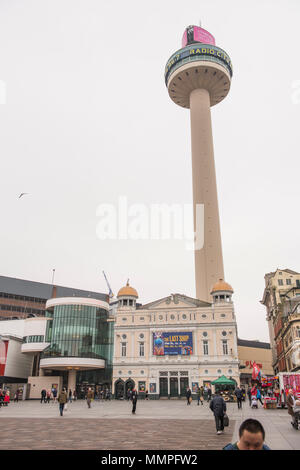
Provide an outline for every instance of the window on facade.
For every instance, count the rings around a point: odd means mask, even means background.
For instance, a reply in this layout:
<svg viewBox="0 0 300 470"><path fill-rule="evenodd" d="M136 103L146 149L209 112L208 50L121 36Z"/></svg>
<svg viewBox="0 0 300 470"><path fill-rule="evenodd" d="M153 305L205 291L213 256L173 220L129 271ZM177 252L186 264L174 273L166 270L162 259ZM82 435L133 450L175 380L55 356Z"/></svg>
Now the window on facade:
<svg viewBox="0 0 300 470"><path fill-rule="evenodd" d="M203 353L204 355L208 355L208 342L209 341L205 340L203 342Z"/></svg>
<svg viewBox="0 0 300 470"><path fill-rule="evenodd" d="M227 340L222 340L223 350L223 354L226 355L228 354L228 349Z"/></svg>
<svg viewBox="0 0 300 470"><path fill-rule="evenodd" d="M126 357L126 343L121 343L121 355L122 357Z"/></svg>
<svg viewBox="0 0 300 470"><path fill-rule="evenodd" d="M286 283L287 285L291 285L291 279L286 279Z"/></svg>
<svg viewBox="0 0 300 470"><path fill-rule="evenodd" d="M139 346L139 354L142 358L144 355L144 342L141 342Z"/></svg>
<svg viewBox="0 0 300 470"><path fill-rule="evenodd" d="M186 319L187 318L185 314L183 314L182 317L184 319Z"/></svg>
<svg viewBox="0 0 300 470"><path fill-rule="evenodd" d="M131 298L129 301L129 306L132 306L133 305L133 301Z"/></svg>
<svg viewBox="0 0 300 470"><path fill-rule="evenodd" d="M278 285L281 286L283 285L283 280L281 279L278 280Z"/></svg>

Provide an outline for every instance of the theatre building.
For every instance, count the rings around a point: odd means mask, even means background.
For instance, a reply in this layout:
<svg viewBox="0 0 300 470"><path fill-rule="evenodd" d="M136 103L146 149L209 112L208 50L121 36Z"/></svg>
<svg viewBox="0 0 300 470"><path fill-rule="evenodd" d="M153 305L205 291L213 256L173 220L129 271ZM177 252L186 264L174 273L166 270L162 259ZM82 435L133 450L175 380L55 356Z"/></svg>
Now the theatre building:
<svg viewBox="0 0 300 470"><path fill-rule="evenodd" d="M237 344L237 330L232 298L233 290L230 285L221 280L212 289L212 302L206 302L179 294L174 294L144 305L137 306L138 292L128 284L117 293L118 305L115 312L113 376L113 393L116 398L125 398L128 390L135 386L141 397L147 390L151 399L185 396L187 386L195 392L198 385L209 385L215 380L224 375L239 384L239 366Z"/></svg>

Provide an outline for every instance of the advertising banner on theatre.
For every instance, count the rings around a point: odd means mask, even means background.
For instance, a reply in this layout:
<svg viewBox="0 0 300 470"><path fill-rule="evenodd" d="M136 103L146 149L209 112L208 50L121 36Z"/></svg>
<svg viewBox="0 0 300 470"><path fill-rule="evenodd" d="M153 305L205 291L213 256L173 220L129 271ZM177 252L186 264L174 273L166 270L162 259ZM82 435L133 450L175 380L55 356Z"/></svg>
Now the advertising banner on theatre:
<svg viewBox="0 0 300 470"><path fill-rule="evenodd" d="M8 344L8 340L2 340L0 336L0 376L4 376L5 374L5 368L7 357Z"/></svg>
<svg viewBox="0 0 300 470"><path fill-rule="evenodd" d="M153 333L153 355L159 356L172 355L193 355L193 339L192 332L160 332L158 333Z"/></svg>

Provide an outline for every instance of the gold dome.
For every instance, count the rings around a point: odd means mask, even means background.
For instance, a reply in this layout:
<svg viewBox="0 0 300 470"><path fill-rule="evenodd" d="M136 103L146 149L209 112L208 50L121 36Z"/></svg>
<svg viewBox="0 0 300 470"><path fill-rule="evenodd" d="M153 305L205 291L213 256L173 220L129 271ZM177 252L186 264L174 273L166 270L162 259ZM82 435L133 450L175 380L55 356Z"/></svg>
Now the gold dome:
<svg viewBox="0 0 300 470"><path fill-rule="evenodd" d="M138 294L136 290L133 287L129 286L129 282L127 282L127 285L121 288L118 293L117 296L117 297L124 296L133 296L137 298L138 298Z"/></svg>
<svg viewBox="0 0 300 470"><path fill-rule="evenodd" d="M213 287L211 293L212 294L219 291L227 291L232 293L234 292L232 287L222 279L220 279Z"/></svg>

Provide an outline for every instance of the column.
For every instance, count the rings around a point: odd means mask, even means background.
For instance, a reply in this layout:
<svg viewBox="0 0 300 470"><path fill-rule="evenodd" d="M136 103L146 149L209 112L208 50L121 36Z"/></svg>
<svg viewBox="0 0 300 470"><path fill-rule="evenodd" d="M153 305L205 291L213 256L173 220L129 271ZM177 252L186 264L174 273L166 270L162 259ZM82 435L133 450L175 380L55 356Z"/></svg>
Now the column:
<svg viewBox="0 0 300 470"><path fill-rule="evenodd" d="M71 388L72 392L76 389L76 370L72 370L74 369L70 370L69 369L68 378L68 393Z"/></svg>
<svg viewBox="0 0 300 470"><path fill-rule="evenodd" d="M204 244L203 248L199 250L195 250L195 262L196 294L197 298L206 301L210 301L210 292L212 287L220 278L224 279L223 263L217 194L217 190L214 159L212 130L210 108L210 97L208 91L204 89L196 89L191 92L190 98L191 135L192 157L193 191L194 217L194 229L196 232L196 204L204 204Z"/></svg>

